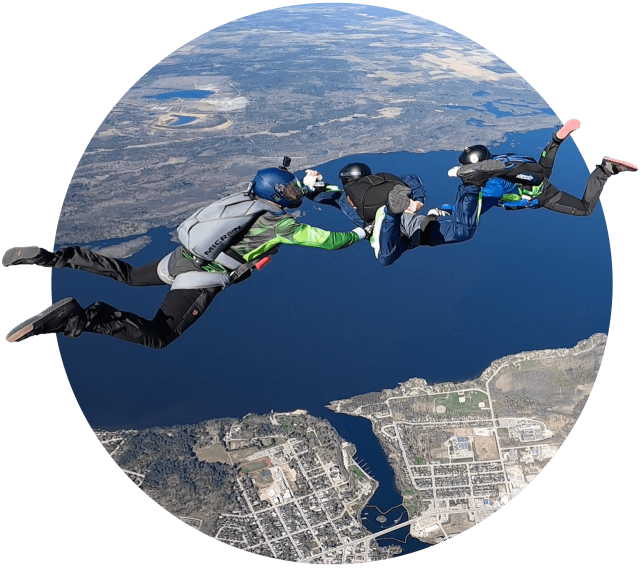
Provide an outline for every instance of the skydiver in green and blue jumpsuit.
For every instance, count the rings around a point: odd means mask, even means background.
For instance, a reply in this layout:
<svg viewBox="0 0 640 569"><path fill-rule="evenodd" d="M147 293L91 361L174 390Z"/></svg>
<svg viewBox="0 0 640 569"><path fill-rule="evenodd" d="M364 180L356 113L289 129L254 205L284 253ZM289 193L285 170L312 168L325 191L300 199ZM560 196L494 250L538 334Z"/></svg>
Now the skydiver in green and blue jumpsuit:
<svg viewBox="0 0 640 569"><path fill-rule="evenodd" d="M601 164L597 165L588 178L583 196L581 199L561 191L550 182L551 175L557 152L561 144L574 131L580 127L580 122L576 119L572 119L552 135L552 139L543 150L538 161L530 157L511 153L498 155L493 155L486 146L476 145L466 148L460 155L458 160L461 165L453 168L449 171L449 176L461 178L466 183L482 187L482 197L500 197L499 205L508 210L545 208L563 214L578 216L588 216L593 213L608 178L623 171L637 171L637 167L625 161L604 157Z"/></svg>

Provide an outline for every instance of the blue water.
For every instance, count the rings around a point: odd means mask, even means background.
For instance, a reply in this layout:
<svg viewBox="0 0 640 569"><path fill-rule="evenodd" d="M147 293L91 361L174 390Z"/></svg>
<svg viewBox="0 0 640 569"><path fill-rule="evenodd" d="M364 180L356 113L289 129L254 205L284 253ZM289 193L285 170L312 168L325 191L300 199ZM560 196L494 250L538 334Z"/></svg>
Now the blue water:
<svg viewBox="0 0 640 569"><path fill-rule="evenodd" d="M171 116L178 118L178 120L170 125L173 127L178 126L180 126L194 122L196 119L196 117L185 116L179 115L173 115Z"/></svg>
<svg viewBox="0 0 640 569"><path fill-rule="evenodd" d="M373 533L377 532L408 520L408 513L402 505L402 499L395 486L394 473L379 442L371 430L369 420L362 418L339 414L324 409L316 413L330 421L342 437L354 443L358 449L354 458L359 465L378 482L379 486L367 506L363 509L361 517L364 526ZM392 545L401 545L403 555L426 548L428 545L414 538L409 535L409 525L395 531L389 532L377 540L381 546ZM381 524L376 519L380 512L384 512L387 520Z"/></svg>
<svg viewBox="0 0 640 569"><path fill-rule="evenodd" d="M523 107L530 108L530 105L526 103L519 103L521 104L515 102L511 99L497 99L496 102L516 107ZM544 114L552 116L555 116L555 112L549 107L545 106L537 109L538 113ZM530 113L533 114L538 114L536 113Z"/></svg>
<svg viewBox="0 0 640 569"><path fill-rule="evenodd" d="M445 109L446 108L448 109L463 110L476 110L476 107L459 105L446 105Z"/></svg>
<svg viewBox="0 0 640 569"><path fill-rule="evenodd" d="M213 91L203 90L183 90L179 91L174 91L166 92L155 95L149 95L142 98L149 99L166 100L174 98L193 99L198 99L203 98L211 94Z"/></svg>
<svg viewBox="0 0 640 569"><path fill-rule="evenodd" d="M286 246L262 272L220 294L200 322L165 350L157 351L88 333L75 340L60 336L58 342L72 389L91 427L118 429L194 423L216 417L233 417L302 408L330 420L340 434L358 447L357 457L382 484L371 502L384 511L401 503L391 470L367 420L333 414L324 407L329 401L388 388L417 375L431 382L459 381L479 375L494 359L526 350L569 347L596 332L608 332L612 291L611 257L601 206L588 218L565 216L542 209L510 212L496 208L483 216L476 237L464 244L410 250L393 267L380 267L366 242L338 252ZM340 166L357 159L369 163L373 170L419 174L429 191L427 208L452 201L458 184L445 174L456 162L457 152L399 153L346 157L317 168L333 183ZM80 271L53 271L53 298L74 296L84 305L99 300L152 318L166 293L165 287L133 288ZM552 179L559 188L581 197L589 170L570 139L561 147ZM513 152L538 156L550 136L550 130L508 136L507 143L491 148L496 152ZM351 230L350 223L340 211L305 203L302 221L331 230ZM159 258L176 246L169 239L169 229L160 228L149 231L152 243L127 261L138 266ZM405 553L425 546L410 538ZM375 519L376 510L370 508L366 523Z"/></svg>
<svg viewBox="0 0 640 569"><path fill-rule="evenodd" d="M502 110L495 106L493 102L486 102L483 106L486 111L492 114L496 117L499 118L510 116L515 116L515 112ZM555 115L554 111L547 107L535 109L535 112L530 113L531 115L540 114ZM446 109L465 110L477 110L477 107L457 105L446 105ZM476 124L469 121L478 121L478 126L482 126L482 122L478 119L469 119L466 124ZM529 106L527 105L521 105L513 104L510 100L504 101L497 101L516 106ZM486 92L480 91L481 92L474 93L473 96L478 96L486 94Z"/></svg>
<svg viewBox="0 0 640 569"><path fill-rule="evenodd" d="M493 114L498 118L506 116L514 116L514 113L507 111L502 111L497 108L493 103L489 102L483 105L485 110ZM477 107L472 106L454 105L446 105L446 109L465 110L478 110Z"/></svg>

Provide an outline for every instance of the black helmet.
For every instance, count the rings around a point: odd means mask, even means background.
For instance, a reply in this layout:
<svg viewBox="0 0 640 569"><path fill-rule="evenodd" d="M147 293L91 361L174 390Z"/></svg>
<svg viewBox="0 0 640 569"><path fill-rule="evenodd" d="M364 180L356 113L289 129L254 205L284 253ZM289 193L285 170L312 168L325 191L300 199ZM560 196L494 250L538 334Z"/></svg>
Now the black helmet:
<svg viewBox="0 0 640 569"><path fill-rule="evenodd" d="M343 186L350 182L358 180L361 178L372 174L371 169L366 164L357 162L348 164L341 169L338 175Z"/></svg>
<svg viewBox="0 0 640 569"><path fill-rule="evenodd" d="M491 153L486 146L480 145L475 145L470 147L466 147L463 152L459 155L458 160L460 164L464 165L477 163L481 161L487 160L493 158Z"/></svg>

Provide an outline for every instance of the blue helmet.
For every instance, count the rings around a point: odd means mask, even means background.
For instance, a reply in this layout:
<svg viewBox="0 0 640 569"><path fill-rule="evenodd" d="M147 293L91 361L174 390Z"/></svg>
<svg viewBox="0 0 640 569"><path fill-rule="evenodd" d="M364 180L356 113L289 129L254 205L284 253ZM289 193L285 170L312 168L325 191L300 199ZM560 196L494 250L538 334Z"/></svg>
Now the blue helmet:
<svg viewBox="0 0 640 569"><path fill-rule="evenodd" d="M251 188L255 195L263 199L271 201L282 207L295 208L302 206L302 199L304 191L300 183L294 174L282 168L269 168L258 171L251 184Z"/></svg>

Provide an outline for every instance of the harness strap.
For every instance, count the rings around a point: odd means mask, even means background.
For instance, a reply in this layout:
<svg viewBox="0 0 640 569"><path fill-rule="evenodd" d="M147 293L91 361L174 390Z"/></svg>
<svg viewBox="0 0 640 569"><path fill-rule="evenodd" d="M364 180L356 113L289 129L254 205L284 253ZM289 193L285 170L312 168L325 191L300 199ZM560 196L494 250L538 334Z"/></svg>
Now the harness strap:
<svg viewBox="0 0 640 569"><path fill-rule="evenodd" d="M243 264L235 270L230 273L230 278L232 283L234 282L247 273L252 271L252 269L261 270L267 263L271 261L271 256L265 256Z"/></svg>
<svg viewBox="0 0 640 569"><path fill-rule="evenodd" d="M218 265L225 269L232 271L237 269L246 263L243 257L231 249L229 249L225 252L219 253L214 260L210 261L199 257L190 252L184 247L182 247L183 256L191 261L197 266L205 271L214 272L218 272L216 269L216 265Z"/></svg>
<svg viewBox="0 0 640 569"><path fill-rule="evenodd" d="M231 270L235 270L247 262L237 253L231 249L229 249L225 252L219 253L215 259L216 262Z"/></svg>
<svg viewBox="0 0 640 569"><path fill-rule="evenodd" d="M215 261L207 261L192 254L182 247L182 255L201 269L208 272L219 272L216 266L229 270L229 277L232 283L253 269L261 270L271 260L270 256L261 257L248 262L243 259L243 257L233 250L229 249L226 254L222 253L217 256Z"/></svg>

